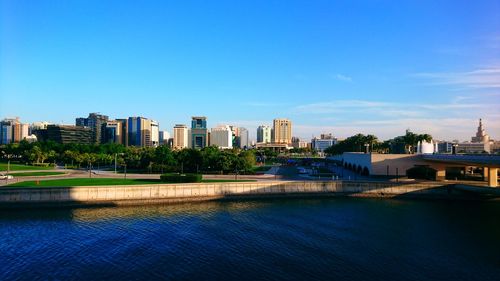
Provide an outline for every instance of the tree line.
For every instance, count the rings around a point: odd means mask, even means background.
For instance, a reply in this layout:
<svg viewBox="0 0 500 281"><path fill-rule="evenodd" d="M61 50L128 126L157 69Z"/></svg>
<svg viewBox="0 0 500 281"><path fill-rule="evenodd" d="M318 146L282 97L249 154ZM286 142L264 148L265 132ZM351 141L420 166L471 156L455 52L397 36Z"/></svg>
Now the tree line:
<svg viewBox="0 0 500 281"><path fill-rule="evenodd" d="M404 153L411 154L416 152L416 147L419 141L426 141L428 142L432 140L432 136L428 134L416 134L407 129L404 135L395 137L395 138L381 142L376 136L359 134L349 137L326 149L324 153L331 155L341 154L345 152L365 152L367 151L379 153Z"/></svg>
<svg viewBox="0 0 500 281"><path fill-rule="evenodd" d="M85 144L61 144L50 141L44 142L34 142L20 141L22 142L5 145L0 147L1 156L3 160L13 160L21 163L32 164L41 164L48 163L64 165L76 168L114 166L116 160L117 166L131 170L140 170L152 172L183 172L196 173L200 172L219 173L250 173L256 162L255 152L250 150L221 150L213 146L204 148L200 150L194 149L171 150L168 146L144 147L125 146L118 144L89 145Z"/></svg>

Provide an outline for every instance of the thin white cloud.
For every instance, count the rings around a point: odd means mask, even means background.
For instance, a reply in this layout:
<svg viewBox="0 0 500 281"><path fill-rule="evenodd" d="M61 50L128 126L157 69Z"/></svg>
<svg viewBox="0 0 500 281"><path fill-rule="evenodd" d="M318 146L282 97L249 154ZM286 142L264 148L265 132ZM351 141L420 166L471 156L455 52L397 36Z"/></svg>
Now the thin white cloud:
<svg viewBox="0 0 500 281"><path fill-rule="evenodd" d="M468 140L475 132L475 126L477 126L477 119L482 118L489 121L488 133L494 137L500 137L495 135L500 127L500 119L498 115L498 108L500 108L500 100L490 99L492 102L477 102L466 96L458 96L450 99L450 103L411 103L377 102L365 100L341 100L307 104L295 107L292 111L297 115L308 116L311 125L294 126L296 133L306 137L320 132L329 131L341 137L346 137L359 132L374 134L382 138L390 138L403 134L405 129L409 128L413 130L430 133L437 138L451 140L458 138L462 140Z"/></svg>
<svg viewBox="0 0 500 281"><path fill-rule="evenodd" d="M362 100L337 100L335 101L324 102L318 103L314 103L302 105L295 107L294 111L301 113L332 113L341 111L349 109L360 108L368 108L385 107L391 104L383 102L378 102Z"/></svg>
<svg viewBox="0 0 500 281"><path fill-rule="evenodd" d="M352 77L347 76L347 75L340 74L339 74L332 75L333 78L337 80L348 82L352 82Z"/></svg>
<svg viewBox="0 0 500 281"><path fill-rule="evenodd" d="M413 74L412 76L421 79L428 80L430 85L446 85L463 86L468 88L491 89L495 89L500 88L500 67L492 67L488 68L483 68L465 72L425 72Z"/></svg>
<svg viewBox="0 0 500 281"><path fill-rule="evenodd" d="M428 103L424 104L410 103L404 103L378 102L362 100L341 100L318 103L314 103L298 106L293 109L294 112L301 114L307 113L310 114L327 114L331 113L360 112L388 116L399 116L414 117L426 114L430 111L434 111L468 109L480 109L491 108L495 106L500 106L498 103L460 103L460 98L450 103Z"/></svg>

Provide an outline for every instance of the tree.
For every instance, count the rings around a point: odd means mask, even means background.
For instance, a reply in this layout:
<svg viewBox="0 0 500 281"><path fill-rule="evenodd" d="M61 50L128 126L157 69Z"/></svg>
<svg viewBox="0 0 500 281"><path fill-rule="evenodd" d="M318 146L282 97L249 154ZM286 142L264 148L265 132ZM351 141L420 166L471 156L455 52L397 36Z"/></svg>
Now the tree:
<svg viewBox="0 0 500 281"><path fill-rule="evenodd" d="M154 159L153 157L154 166L154 170L162 172L175 170L175 166L177 165L177 161L174 157L174 155L169 147L165 145L164 145L157 147L154 153Z"/></svg>
<svg viewBox="0 0 500 281"><path fill-rule="evenodd" d="M403 136L398 136L392 139L387 141L390 148L389 149L391 153L408 153L410 154L415 153L416 149L415 148L419 141L426 141L428 142L432 140L432 136L428 134L416 134L412 132L408 129Z"/></svg>
<svg viewBox="0 0 500 281"><path fill-rule="evenodd" d="M238 160L235 165L235 168L240 171L244 171L246 172L251 170L256 163L256 159L255 155L253 151L248 150L246 151L242 151L238 156Z"/></svg>
<svg viewBox="0 0 500 281"><path fill-rule="evenodd" d="M363 152L365 149L365 145L369 145L371 147L377 147L379 144L378 138L373 135L369 135L357 134L350 137L326 149L325 152L326 154L331 155L341 154L345 152Z"/></svg>

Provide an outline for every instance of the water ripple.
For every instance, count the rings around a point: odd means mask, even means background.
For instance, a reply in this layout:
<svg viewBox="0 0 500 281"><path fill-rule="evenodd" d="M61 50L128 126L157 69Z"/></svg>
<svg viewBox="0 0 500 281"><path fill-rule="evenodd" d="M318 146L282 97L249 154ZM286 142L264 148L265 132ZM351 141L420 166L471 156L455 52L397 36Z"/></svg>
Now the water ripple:
<svg viewBox="0 0 500 281"><path fill-rule="evenodd" d="M375 200L366 199L327 199L295 200L223 202L115 208L90 208L32 211L0 212L0 280L258 280L451 280L496 280L500 274L500 227L498 223L500 203L459 202L460 204L443 202Z"/></svg>

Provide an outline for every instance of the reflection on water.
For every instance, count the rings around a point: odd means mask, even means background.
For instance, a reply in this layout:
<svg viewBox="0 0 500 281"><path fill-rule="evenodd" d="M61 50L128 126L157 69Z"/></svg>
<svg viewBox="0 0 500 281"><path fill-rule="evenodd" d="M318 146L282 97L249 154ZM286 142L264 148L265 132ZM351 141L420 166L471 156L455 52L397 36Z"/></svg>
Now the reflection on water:
<svg viewBox="0 0 500 281"><path fill-rule="evenodd" d="M389 279L422 280L496 280L500 274L500 202L426 201L330 198L326 199L307 199L212 202L152 206L0 211L0 280L125 280L179 280L256 280L298 280L311 279L334 280L385 280Z"/></svg>

